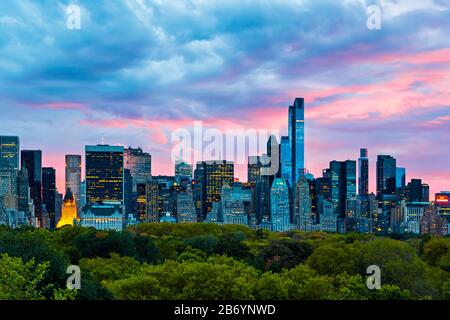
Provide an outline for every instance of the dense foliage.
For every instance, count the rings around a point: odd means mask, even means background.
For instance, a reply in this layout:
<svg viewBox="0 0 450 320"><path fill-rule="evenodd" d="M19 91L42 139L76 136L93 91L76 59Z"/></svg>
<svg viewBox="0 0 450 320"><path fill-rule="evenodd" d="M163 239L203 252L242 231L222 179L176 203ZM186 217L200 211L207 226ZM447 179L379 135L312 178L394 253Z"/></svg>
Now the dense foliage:
<svg viewBox="0 0 450 320"><path fill-rule="evenodd" d="M343 235L314 232L310 233L299 232L275 233L232 225L220 226L213 224L162 224L138 224L122 232L102 231L77 227L67 227L54 231L26 228L16 230L0 227L0 299L450 299L450 238L406 236L379 237L372 235L351 234ZM368 290L366 284L366 270L369 265L377 265L381 267L382 285L381 290ZM66 290L67 270L68 265L78 265L81 269L81 290Z"/></svg>

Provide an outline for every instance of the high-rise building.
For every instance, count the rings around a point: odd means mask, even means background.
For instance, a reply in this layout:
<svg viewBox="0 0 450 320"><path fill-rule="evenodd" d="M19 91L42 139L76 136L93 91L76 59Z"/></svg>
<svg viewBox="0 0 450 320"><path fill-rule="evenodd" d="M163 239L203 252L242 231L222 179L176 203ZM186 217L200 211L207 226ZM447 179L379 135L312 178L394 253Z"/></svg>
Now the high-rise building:
<svg viewBox="0 0 450 320"><path fill-rule="evenodd" d="M20 142L19 137L15 136L0 136L0 170L7 170L11 171L10 179L11 179L10 185L12 194L17 194L17 177L19 169L19 158Z"/></svg>
<svg viewBox="0 0 450 320"><path fill-rule="evenodd" d="M196 168L197 174L193 173L200 182L202 186L202 210L201 221L205 220L207 214L211 211L213 202L219 202L221 198L222 185L234 183L234 163L230 161L221 160L219 161L205 161L197 163Z"/></svg>
<svg viewBox="0 0 450 320"><path fill-rule="evenodd" d="M137 184L137 217L139 221L144 222L158 222L160 218L160 212L159 205L160 201L159 184L157 180L153 179L149 179L148 181Z"/></svg>
<svg viewBox="0 0 450 320"><path fill-rule="evenodd" d="M377 196L380 201L383 195L394 195L396 192L396 174L397 174L396 170L397 168L396 163L396 159L389 155L378 155L377 158L376 170L377 188Z"/></svg>
<svg viewBox="0 0 450 320"><path fill-rule="evenodd" d="M248 177L247 178L247 182L255 184L258 182L261 176L261 170L262 166L261 157L259 156L250 156L248 157L247 168L247 173Z"/></svg>
<svg viewBox="0 0 450 320"><path fill-rule="evenodd" d="M242 183L236 182L238 183L230 183L232 184L225 183L222 188L221 193L221 204L223 216L223 220L224 224L234 224L249 225L249 216L251 215L252 201L252 189L248 187L244 187Z"/></svg>
<svg viewBox="0 0 450 320"><path fill-rule="evenodd" d="M271 195L270 199L271 203L271 219L272 231L280 232L284 232L290 230L291 226L290 221L289 194L289 190L286 182L284 178L276 178L273 183L271 189Z"/></svg>
<svg viewBox="0 0 450 320"><path fill-rule="evenodd" d="M175 165L175 180L178 184L189 185L192 179L193 168L192 170L192 165L182 160L176 160Z"/></svg>
<svg viewBox="0 0 450 320"><path fill-rule="evenodd" d="M438 212L438 208L430 204L425 210L420 222L421 228L421 234L430 234L440 236L446 236L448 233L448 225L447 221L444 217L440 216Z"/></svg>
<svg viewBox="0 0 450 320"><path fill-rule="evenodd" d="M42 197L43 197L42 201L48 216L49 220L49 225L50 229L54 229L56 225L55 215L56 211L56 173L55 169L50 167L45 167L47 168L42 168Z"/></svg>
<svg viewBox="0 0 450 320"><path fill-rule="evenodd" d="M186 189L188 190L182 192L178 192L176 196L177 196L177 219L178 223L190 223L197 222L197 215L191 187Z"/></svg>
<svg viewBox="0 0 450 320"><path fill-rule="evenodd" d="M79 209L81 208L80 202L81 192L81 171L82 173L81 164L82 160L80 155L65 155L65 190L71 190L76 202Z"/></svg>
<svg viewBox="0 0 450 320"><path fill-rule="evenodd" d="M304 136L305 132L304 121L304 98L296 98L293 105L289 107L289 139L291 147L292 159L292 171L293 185L296 185L296 183L304 172L305 168L304 149Z"/></svg>
<svg viewBox="0 0 450 320"><path fill-rule="evenodd" d="M280 149L281 157L281 177L287 182L288 186L292 186L292 159L291 146L289 142L289 137L287 136L282 136L281 139Z"/></svg>
<svg viewBox="0 0 450 320"><path fill-rule="evenodd" d="M74 221L78 218L77 213L77 207L76 202L74 198L74 196L70 189L67 189L66 194L63 201L61 216L57 224L57 228L60 228L66 226L70 226L74 225Z"/></svg>
<svg viewBox="0 0 450 320"><path fill-rule="evenodd" d="M369 166L368 149L364 148L360 150L360 157L358 160L358 194L361 195L368 195L369 193Z"/></svg>
<svg viewBox="0 0 450 320"><path fill-rule="evenodd" d="M396 170L396 188L400 190L402 190L405 188L406 184L406 168L401 167L397 167Z"/></svg>
<svg viewBox="0 0 450 320"><path fill-rule="evenodd" d="M296 186L294 210L294 228L305 231L311 231L311 228L314 222L311 210L311 201L309 184L306 175L301 175L298 181Z"/></svg>
<svg viewBox="0 0 450 320"><path fill-rule="evenodd" d="M86 173L86 204L101 203L118 203L123 205L124 201L124 148L120 146L98 145L96 146L86 146L86 163L85 167Z"/></svg>
<svg viewBox="0 0 450 320"><path fill-rule="evenodd" d="M42 162L42 152L39 150L22 150L21 153L22 168L26 168L28 173L28 177L30 192L30 196L33 201L36 220L38 226L42 227Z"/></svg>
<svg viewBox="0 0 450 320"><path fill-rule="evenodd" d="M26 167L22 167L18 174L17 192L18 196L18 208L19 212L23 212L29 215L30 213L30 209L29 205L30 201L30 191L28 173Z"/></svg>
<svg viewBox="0 0 450 320"><path fill-rule="evenodd" d="M428 202L429 200L429 189L428 185L424 184L423 184L421 179L413 179L407 184L406 189L406 197L409 203L410 202Z"/></svg>
<svg viewBox="0 0 450 320"><path fill-rule="evenodd" d="M139 183L144 183L151 177L152 163L152 159L150 154L143 151L142 148L133 148L129 147L124 150L124 168L130 170L130 173L133 180L133 191L136 191L136 185Z"/></svg>
<svg viewBox="0 0 450 320"><path fill-rule="evenodd" d="M331 201L333 208L334 213L338 215L338 218L343 219L345 216L345 207L346 199L350 199L356 196L356 161L349 160L345 161L331 161L330 165L331 193Z"/></svg>

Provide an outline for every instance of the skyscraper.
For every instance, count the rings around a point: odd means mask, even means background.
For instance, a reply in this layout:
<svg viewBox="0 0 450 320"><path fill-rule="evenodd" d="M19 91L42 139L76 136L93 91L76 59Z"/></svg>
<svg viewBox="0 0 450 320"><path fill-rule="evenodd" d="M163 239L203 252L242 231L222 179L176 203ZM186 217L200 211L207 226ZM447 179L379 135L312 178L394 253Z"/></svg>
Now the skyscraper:
<svg viewBox="0 0 450 320"><path fill-rule="evenodd" d="M405 188L406 184L406 168L398 167L396 169L396 188L401 190Z"/></svg>
<svg viewBox="0 0 450 320"><path fill-rule="evenodd" d="M0 136L0 170L7 170L11 171L10 178L11 180L10 185L12 194L17 194L17 178L19 167L19 158L20 142L19 137L15 136Z"/></svg>
<svg viewBox="0 0 450 320"><path fill-rule="evenodd" d="M28 173L28 177L30 192L30 196L33 201L37 223L38 225L42 227L42 152L39 150L21 150L22 168L26 168Z"/></svg>
<svg viewBox="0 0 450 320"><path fill-rule="evenodd" d="M360 149L360 157L358 160L358 194L361 195L368 195L369 193L369 166L368 149L362 148L364 149Z"/></svg>
<svg viewBox="0 0 450 320"><path fill-rule="evenodd" d="M77 211L76 202L74 198L74 196L70 189L67 189L64 199L63 203L61 216L57 224L57 228L60 228L66 226L71 226L74 224L74 220L77 219Z"/></svg>
<svg viewBox="0 0 450 320"><path fill-rule="evenodd" d="M45 168L42 168L42 189L43 203L45 207L49 221L49 225L50 229L54 229L56 225L55 217L56 209L56 172L54 168L49 167Z"/></svg>
<svg viewBox="0 0 450 320"><path fill-rule="evenodd" d="M296 98L293 105L289 107L289 139L291 147L292 159L292 171L293 185L296 185L296 183L299 179L300 175L303 174L305 168L304 159L304 98Z"/></svg>
<svg viewBox="0 0 450 320"><path fill-rule="evenodd" d="M337 214L339 218L343 219L345 216L345 204L347 199L350 199L356 196L356 161L348 160L346 161L331 161L330 164L331 192L331 202L333 206L333 210L335 214Z"/></svg>
<svg viewBox="0 0 450 320"><path fill-rule="evenodd" d="M396 159L389 155L378 155L377 158L376 170L377 186L377 196L380 201L383 195L394 195L396 192L396 167L397 169L396 163Z"/></svg>
<svg viewBox="0 0 450 320"><path fill-rule="evenodd" d="M272 231L281 232L288 231L290 228L290 218L289 195L289 190L286 181L282 178L276 178L273 183L271 189L271 194L270 198L271 206L271 217Z"/></svg>
<svg viewBox="0 0 450 320"><path fill-rule="evenodd" d="M95 146L86 146L86 163L85 167L86 171L86 203L89 204L105 202L116 203L121 203L123 206L124 198L124 147L120 146L99 145Z"/></svg>
<svg viewBox="0 0 450 320"><path fill-rule="evenodd" d="M124 150L124 168L128 170L129 168L133 183L133 191L136 192L136 187L137 183L145 183L151 176L151 172L152 168L151 163L151 155L143 151L142 148L133 148L129 147Z"/></svg>
<svg viewBox="0 0 450 320"><path fill-rule="evenodd" d="M234 182L234 162L222 160L220 161L208 161L198 162L196 168L197 173L193 173L202 186L202 208L201 221L205 220L207 214L211 211L213 203L220 201L222 188L225 184L230 184Z"/></svg>
<svg viewBox="0 0 450 320"><path fill-rule="evenodd" d="M288 186L292 186L292 158L291 147L289 141L289 137L287 136L282 136L281 139L281 172L281 177L287 182Z"/></svg>
<svg viewBox="0 0 450 320"><path fill-rule="evenodd" d="M73 195L78 207L80 205L81 189L80 191L81 185L81 155L65 155L65 190L70 189Z"/></svg>

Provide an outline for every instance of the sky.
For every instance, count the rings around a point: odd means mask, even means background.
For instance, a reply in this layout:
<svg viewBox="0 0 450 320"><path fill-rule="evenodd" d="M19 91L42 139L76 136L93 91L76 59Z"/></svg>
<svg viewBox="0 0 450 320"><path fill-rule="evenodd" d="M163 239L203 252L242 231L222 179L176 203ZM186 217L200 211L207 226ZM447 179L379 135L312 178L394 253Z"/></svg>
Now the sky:
<svg viewBox="0 0 450 320"><path fill-rule="evenodd" d="M397 165L407 169L407 179L420 178L430 185L432 193L450 189L450 0L393 0L389 1L331 0L212 1L208 0L121 0L109 1L1 0L0 8L0 135L19 135L22 149L41 149L44 165L56 167L59 192L64 192L64 154L84 154L84 146L104 142L111 145L140 146L152 155L152 174L173 174L171 134L178 129L192 130L195 121L201 121L203 126L224 132L228 129L280 130L281 135L287 134L287 109L296 97L305 97L305 156L307 169L316 176L334 160L357 159L361 147L370 149L371 191L375 191L375 163L377 154L390 154L397 158ZM80 29L68 29L66 8L73 3L81 8ZM367 8L372 5L380 7L381 29L369 29ZM246 182L246 165L237 165L236 176Z"/></svg>

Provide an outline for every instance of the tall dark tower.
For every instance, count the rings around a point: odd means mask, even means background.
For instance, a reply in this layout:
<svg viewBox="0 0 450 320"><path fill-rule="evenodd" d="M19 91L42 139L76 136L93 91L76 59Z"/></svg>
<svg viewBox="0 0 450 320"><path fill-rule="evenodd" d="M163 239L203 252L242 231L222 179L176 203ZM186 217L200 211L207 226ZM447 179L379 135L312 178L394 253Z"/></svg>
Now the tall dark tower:
<svg viewBox="0 0 450 320"><path fill-rule="evenodd" d="M377 170L377 195L378 199L382 199L382 195L394 195L396 192L396 159L389 155L377 155L377 165L376 163Z"/></svg>
<svg viewBox="0 0 450 320"><path fill-rule="evenodd" d="M368 149L364 148L363 148L361 149L360 150L360 157L358 161L358 194L361 195L368 195L369 193L369 168Z"/></svg>
<svg viewBox="0 0 450 320"><path fill-rule="evenodd" d="M298 182L299 178L304 172L305 168L304 157L304 98L295 98L293 106L289 106L289 139L291 147L292 157L292 174L293 186Z"/></svg>
<svg viewBox="0 0 450 320"><path fill-rule="evenodd" d="M35 211L35 215L37 219L38 224L42 227L42 152L39 150L22 150L21 153L22 164L22 168L26 168L28 173L28 178L30 190L30 196L34 203Z"/></svg>
<svg viewBox="0 0 450 320"><path fill-rule="evenodd" d="M49 220L49 225L50 229L55 229L56 225L55 217L56 207L56 172L54 168L49 167L42 169L42 187L43 203L45 206L46 210Z"/></svg>

